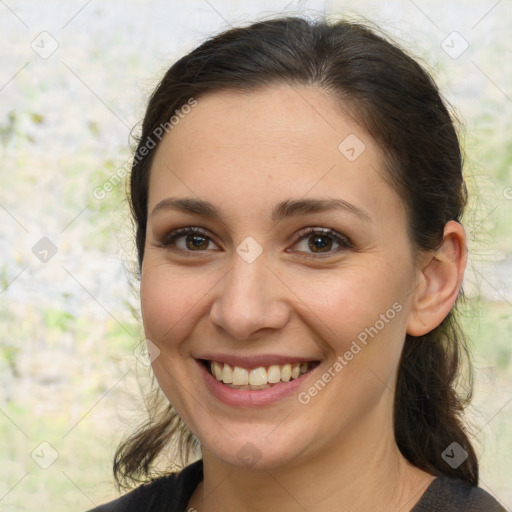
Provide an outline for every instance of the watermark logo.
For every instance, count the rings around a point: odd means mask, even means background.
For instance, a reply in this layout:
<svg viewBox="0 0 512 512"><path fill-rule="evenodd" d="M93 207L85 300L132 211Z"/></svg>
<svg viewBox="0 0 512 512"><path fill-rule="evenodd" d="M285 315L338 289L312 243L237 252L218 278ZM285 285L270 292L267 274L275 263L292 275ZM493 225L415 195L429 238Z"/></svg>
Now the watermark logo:
<svg viewBox="0 0 512 512"><path fill-rule="evenodd" d="M98 200L102 200L120 184L122 180L128 176L131 168L135 166L154 149L163 138L165 134L169 133L181 120L185 118L198 103L196 99L191 98L179 109L175 110L174 115L166 122L162 123L154 129L151 135L147 137L143 144L139 145L137 150L132 159L129 159L104 181L102 185L94 188L92 192L93 197Z"/></svg>
<svg viewBox="0 0 512 512"><path fill-rule="evenodd" d="M40 239L32 248L32 253L43 263L47 263L57 254L58 250L57 246L46 236Z"/></svg>
<svg viewBox="0 0 512 512"><path fill-rule="evenodd" d="M373 339L391 320L395 318L396 314L402 311L403 307L400 303L396 302L386 312L380 315L373 325L362 330L352 342L350 348L336 358L335 362L327 369L317 381L305 391L299 393L298 400L301 404L306 405L310 403L311 399L317 396L349 363L355 356L361 352L363 346L367 345L369 337Z"/></svg>
<svg viewBox="0 0 512 512"><path fill-rule="evenodd" d="M442 453L442 458L454 469L458 468L468 457L468 454L460 444L456 442L452 442Z"/></svg>
<svg viewBox="0 0 512 512"><path fill-rule="evenodd" d="M50 34L46 31L43 31L37 36L32 41L30 46L36 54L43 59L47 59L56 52L59 47L58 41Z"/></svg>
<svg viewBox="0 0 512 512"><path fill-rule="evenodd" d="M366 147L362 140L354 134L350 134L339 144L338 149L347 159L352 162L354 161L365 151Z"/></svg>
<svg viewBox="0 0 512 512"><path fill-rule="evenodd" d="M133 353L137 360L146 366L150 366L160 355L160 350L151 340L147 339L141 343L134 349Z"/></svg>
<svg viewBox="0 0 512 512"><path fill-rule="evenodd" d="M238 459L247 467L252 467L261 459L262 455L261 451L251 442L247 442L238 452L237 455Z"/></svg>
<svg viewBox="0 0 512 512"><path fill-rule="evenodd" d="M58 459L59 455L56 449L48 442L44 441L39 444L31 453L31 457L37 465L43 469L47 469Z"/></svg>
<svg viewBox="0 0 512 512"><path fill-rule="evenodd" d="M441 47L453 60L457 59L469 48L469 44L465 38L457 31L452 31L441 43Z"/></svg>
<svg viewBox="0 0 512 512"><path fill-rule="evenodd" d="M251 264L262 254L263 250L262 246L251 236L247 237L237 246L236 251L237 253L246 263Z"/></svg>

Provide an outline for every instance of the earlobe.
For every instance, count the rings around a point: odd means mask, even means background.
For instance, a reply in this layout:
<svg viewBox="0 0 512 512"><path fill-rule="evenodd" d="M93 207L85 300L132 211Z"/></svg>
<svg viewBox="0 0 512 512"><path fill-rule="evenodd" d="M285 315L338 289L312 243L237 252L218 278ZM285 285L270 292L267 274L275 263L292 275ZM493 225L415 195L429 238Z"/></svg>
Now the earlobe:
<svg viewBox="0 0 512 512"><path fill-rule="evenodd" d="M457 221L449 221L445 226L442 241L438 249L428 256L421 269L420 281L414 293L413 302L407 326L407 333L413 336L420 336L426 334L438 326L450 312L456 302L461 287L467 260L466 236L463 227Z"/></svg>

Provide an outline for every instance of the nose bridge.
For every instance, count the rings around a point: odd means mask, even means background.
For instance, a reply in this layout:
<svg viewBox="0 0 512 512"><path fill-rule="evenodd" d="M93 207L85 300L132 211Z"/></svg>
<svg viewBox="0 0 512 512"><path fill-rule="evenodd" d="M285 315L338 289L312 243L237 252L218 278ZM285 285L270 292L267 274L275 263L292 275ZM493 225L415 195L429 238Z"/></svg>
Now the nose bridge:
<svg viewBox="0 0 512 512"><path fill-rule="evenodd" d="M266 328L279 329L286 324L288 317L288 308L280 295L281 291L275 278L270 270L264 257L260 256L253 261L248 261L238 254L234 254L232 267L222 284L221 288L212 305L210 313L211 321L228 332L234 337L241 339L247 339L259 330Z"/></svg>

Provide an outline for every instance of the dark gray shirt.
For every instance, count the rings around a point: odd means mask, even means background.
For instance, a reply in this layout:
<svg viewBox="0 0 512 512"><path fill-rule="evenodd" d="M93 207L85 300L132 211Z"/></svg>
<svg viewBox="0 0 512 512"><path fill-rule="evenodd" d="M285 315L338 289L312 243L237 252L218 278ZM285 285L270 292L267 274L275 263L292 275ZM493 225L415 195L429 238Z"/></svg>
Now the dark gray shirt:
<svg viewBox="0 0 512 512"><path fill-rule="evenodd" d="M202 459L184 468L181 472L161 477L139 487L116 500L98 507L88 512L187 512L186 507L191 496L203 477ZM464 481L451 479L446 477L438 477L431 483L411 512L507 512L500 504L484 490L470 485Z"/></svg>

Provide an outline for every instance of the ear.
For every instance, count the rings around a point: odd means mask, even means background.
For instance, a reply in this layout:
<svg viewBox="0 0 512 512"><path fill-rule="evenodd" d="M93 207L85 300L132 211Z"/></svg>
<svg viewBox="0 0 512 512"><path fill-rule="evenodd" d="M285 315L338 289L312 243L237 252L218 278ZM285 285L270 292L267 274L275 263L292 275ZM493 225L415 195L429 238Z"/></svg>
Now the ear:
<svg viewBox="0 0 512 512"><path fill-rule="evenodd" d="M467 260L466 236L463 227L457 221L449 221L445 226L441 246L434 252L429 254L423 259L419 283L415 290L407 326L407 333L413 336L420 336L429 332L438 326L450 312L456 301L461 287Z"/></svg>

